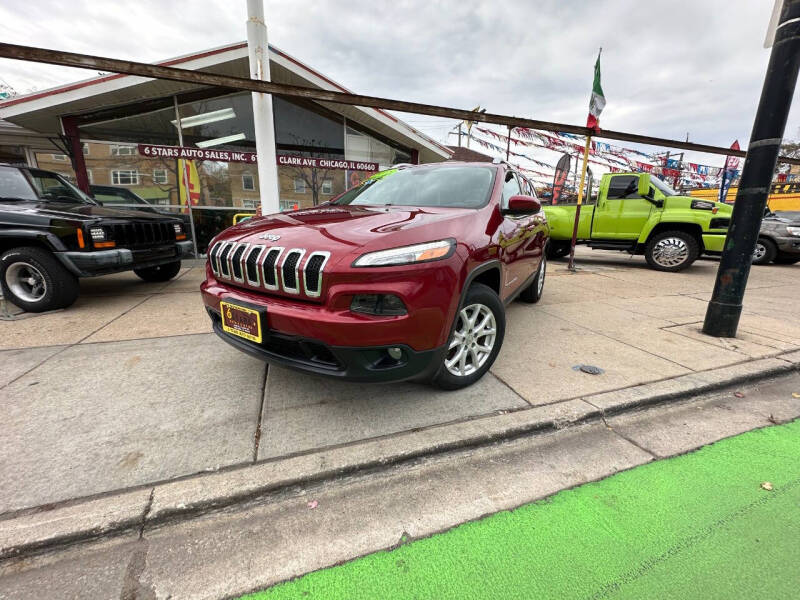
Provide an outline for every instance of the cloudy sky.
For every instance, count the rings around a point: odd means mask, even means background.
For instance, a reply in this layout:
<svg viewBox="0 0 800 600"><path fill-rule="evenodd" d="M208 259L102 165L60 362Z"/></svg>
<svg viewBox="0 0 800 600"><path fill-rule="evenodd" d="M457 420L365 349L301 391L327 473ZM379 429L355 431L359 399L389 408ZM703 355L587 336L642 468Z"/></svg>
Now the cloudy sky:
<svg viewBox="0 0 800 600"><path fill-rule="evenodd" d="M658 2L635 0L537 0L500 2L465 0L370 2L358 0L308 2L265 0L270 42L358 93L464 108L479 104L492 112L579 124L585 123L597 47L602 46L603 86L608 102L600 123L605 128L673 138L727 146L736 138L747 144L770 51L762 47L774 0L665 0ZM123 0L109 1L69 0L0 0L0 37L3 41L143 61L153 61L245 39L245 0ZM0 59L0 77L20 93L86 78L88 72ZM405 119L442 141L452 122L409 115ZM800 138L800 103L796 92L786 137ZM693 159L717 165L722 159L699 155Z"/></svg>

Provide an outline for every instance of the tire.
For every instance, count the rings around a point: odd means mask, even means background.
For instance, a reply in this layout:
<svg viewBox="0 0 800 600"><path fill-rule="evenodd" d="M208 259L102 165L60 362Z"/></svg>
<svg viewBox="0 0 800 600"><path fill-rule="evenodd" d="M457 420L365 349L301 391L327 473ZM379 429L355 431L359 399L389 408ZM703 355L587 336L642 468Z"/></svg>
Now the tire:
<svg viewBox="0 0 800 600"><path fill-rule="evenodd" d="M134 269L135 274L145 281L150 282L164 282L168 281L177 275L181 268L181 260L172 262L152 267L140 269Z"/></svg>
<svg viewBox="0 0 800 600"><path fill-rule="evenodd" d="M560 258L568 255L570 251L571 241L558 241L550 240L547 245L546 256L551 259Z"/></svg>
<svg viewBox="0 0 800 600"><path fill-rule="evenodd" d="M786 265L792 265L800 262L800 256L787 254L779 255L774 259L775 264Z"/></svg>
<svg viewBox="0 0 800 600"><path fill-rule="evenodd" d="M689 267L698 257L700 253L700 245L697 239L692 234L682 231L665 231L653 235L648 241L645 248L645 257L648 264L652 269L668 272L677 272Z"/></svg>
<svg viewBox="0 0 800 600"><path fill-rule="evenodd" d="M762 265L767 264L776 259L777 253L777 247L774 242L767 238L758 238L753 256L752 264L757 265Z"/></svg>
<svg viewBox="0 0 800 600"><path fill-rule="evenodd" d="M77 277L71 273L46 249L35 247L19 247L7 251L0 256L0 282L4 296L14 304L28 312L37 313L69 307L74 303L79 294L79 286Z"/></svg>
<svg viewBox="0 0 800 600"><path fill-rule="evenodd" d="M520 293L519 298L524 302L533 304L536 303L541 299L546 275L546 257L543 255L535 277L531 284Z"/></svg>
<svg viewBox="0 0 800 600"><path fill-rule="evenodd" d="M451 335L448 344L448 349L439 370L433 379L433 384L448 391L466 387L476 382L489 370L496 358L502 345L505 329L505 309L496 292L487 286L479 283L473 283L468 290L456 316ZM475 331L467 324L471 318L474 322L473 328L484 324L482 331L491 333L475 336ZM489 349L486 353L475 352L475 348L481 347L480 340ZM463 360L452 360L460 356L459 351L466 353ZM487 337L492 337L489 345ZM458 338L463 340L460 344Z"/></svg>

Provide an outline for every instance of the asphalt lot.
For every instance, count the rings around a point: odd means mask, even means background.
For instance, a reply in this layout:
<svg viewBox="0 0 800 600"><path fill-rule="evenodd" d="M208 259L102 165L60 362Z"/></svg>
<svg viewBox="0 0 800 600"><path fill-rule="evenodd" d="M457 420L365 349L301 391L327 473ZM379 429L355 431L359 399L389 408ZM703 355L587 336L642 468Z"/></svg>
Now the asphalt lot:
<svg viewBox="0 0 800 600"><path fill-rule="evenodd" d="M477 385L458 392L441 392L420 384L368 386L331 381L273 368L234 350L212 334L197 291L203 268L189 267L168 284L145 284L130 273L83 281L81 299L72 309L0 323L0 456L0 514L86 496L346 444L532 406L553 405L588 394L615 390L800 349L800 266L753 267L738 339L706 338L699 331L718 263L699 260L690 270L675 275L647 270L643 259L622 254L580 250L578 274L567 273L564 263L551 263L542 303L533 306L516 303L509 308L505 344L492 372ZM593 364L605 370L596 377L573 370L576 364Z"/></svg>

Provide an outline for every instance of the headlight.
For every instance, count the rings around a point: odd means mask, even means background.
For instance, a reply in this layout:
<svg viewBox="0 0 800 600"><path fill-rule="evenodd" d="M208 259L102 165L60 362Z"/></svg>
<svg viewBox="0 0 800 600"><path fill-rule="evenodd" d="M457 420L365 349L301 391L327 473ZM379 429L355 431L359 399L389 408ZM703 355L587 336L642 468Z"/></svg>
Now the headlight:
<svg viewBox="0 0 800 600"><path fill-rule="evenodd" d="M173 223L176 239L178 241L185 240L187 236L184 232L182 223Z"/></svg>
<svg viewBox="0 0 800 600"><path fill-rule="evenodd" d="M391 266L426 262L448 258L454 251L456 244L454 238L432 242L378 251L362 255L352 265L356 267Z"/></svg>
<svg viewBox="0 0 800 600"><path fill-rule="evenodd" d="M796 236L800 237L800 227L787 226L787 232L792 236Z"/></svg>
<svg viewBox="0 0 800 600"><path fill-rule="evenodd" d="M90 233L92 240L96 242L99 241L106 241L106 234L105 230L101 227L90 227Z"/></svg>

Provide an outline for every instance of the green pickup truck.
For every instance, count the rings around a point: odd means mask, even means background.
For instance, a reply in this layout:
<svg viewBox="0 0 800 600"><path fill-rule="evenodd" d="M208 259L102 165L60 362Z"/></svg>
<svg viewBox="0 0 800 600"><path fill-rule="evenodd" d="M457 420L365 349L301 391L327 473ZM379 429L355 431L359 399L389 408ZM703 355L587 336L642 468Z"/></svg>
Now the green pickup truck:
<svg viewBox="0 0 800 600"><path fill-rule="evenodd" d="M723 248L732 210L731 206L716 202L681 196L657 177L641 173L610 173L602 177L596 199L591 199L582 205L577 235L578 243L586 244L595 249L612 249L643 255L651 268L663 271L676 272L687 268L702 254L720 254ZM549 257L565 256L569 251L576 211L575 203L544 206L550 229Z"/></svg>

